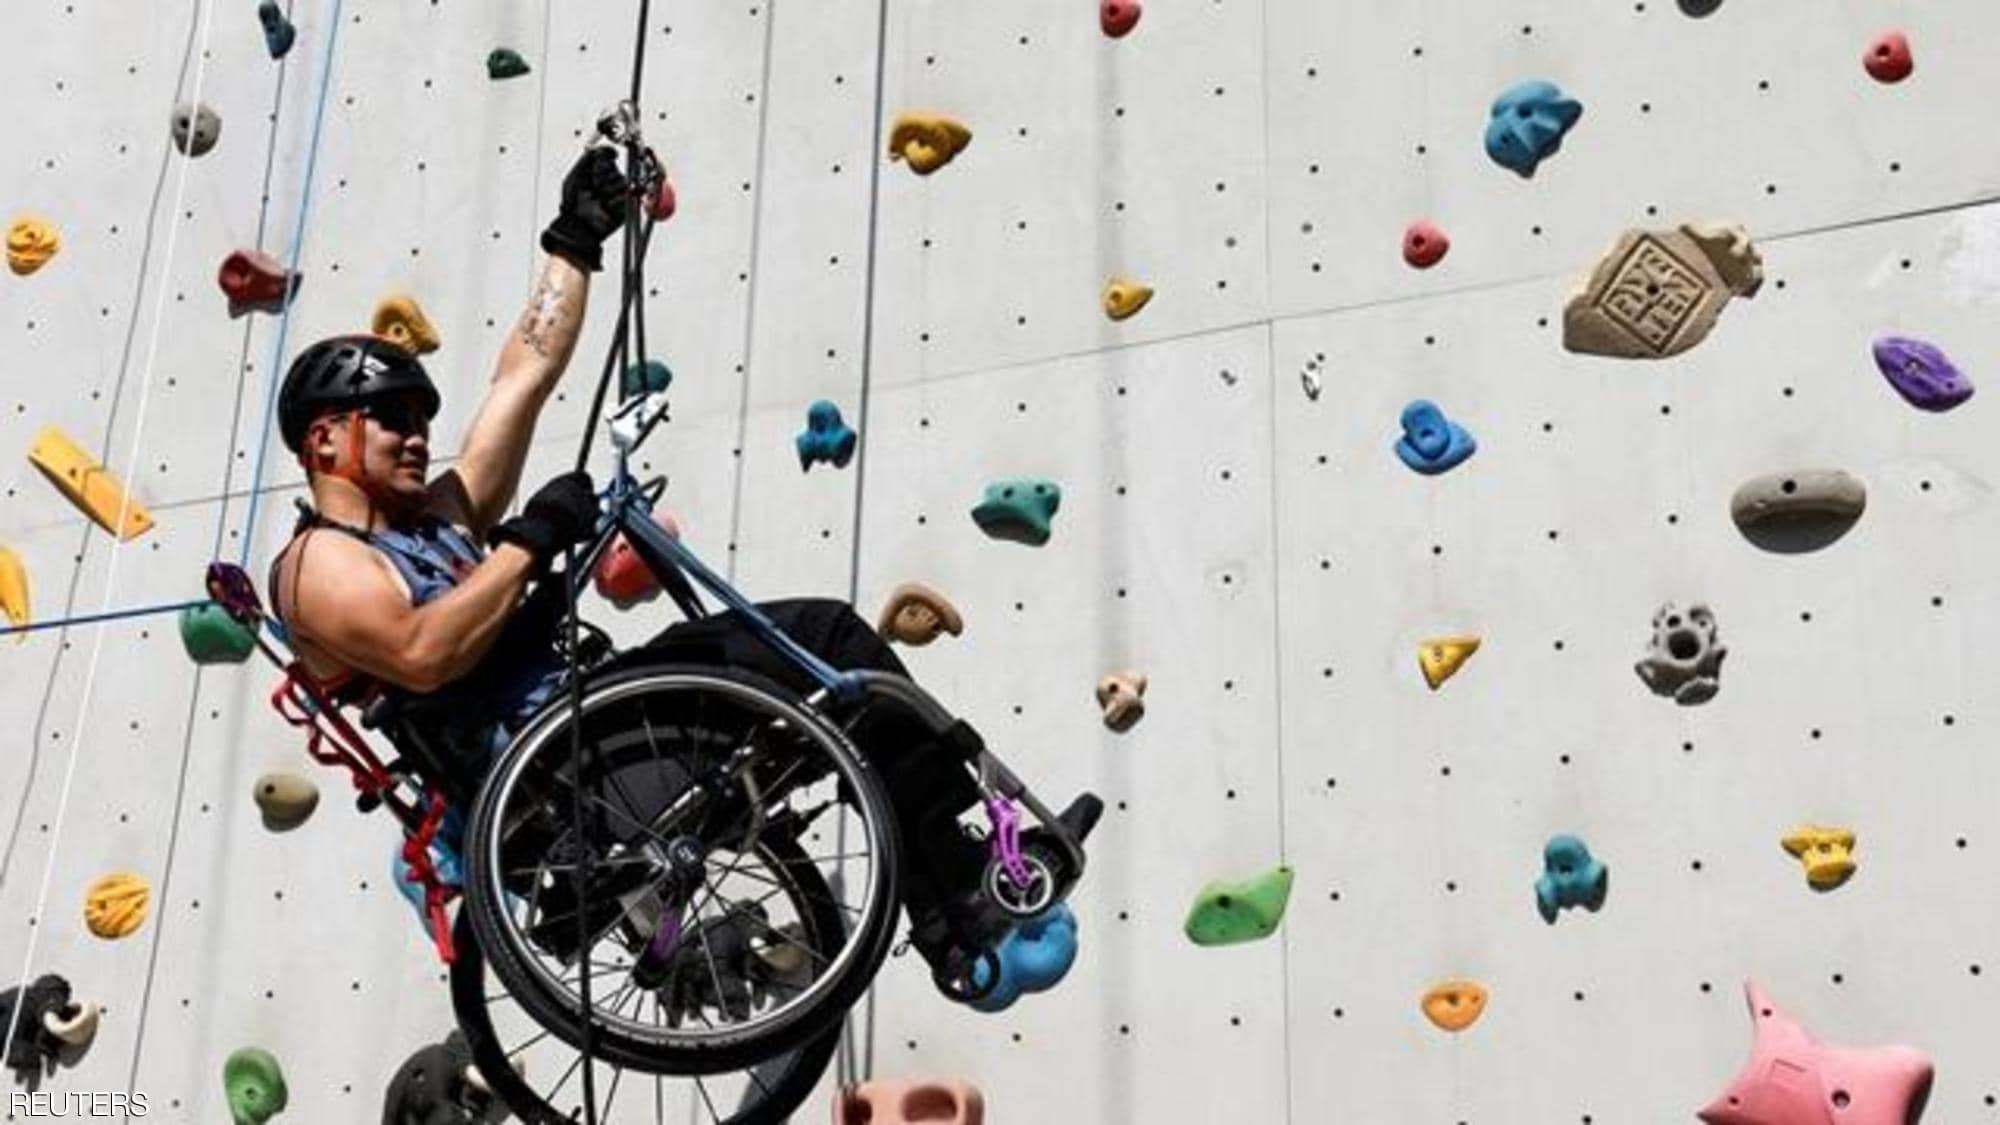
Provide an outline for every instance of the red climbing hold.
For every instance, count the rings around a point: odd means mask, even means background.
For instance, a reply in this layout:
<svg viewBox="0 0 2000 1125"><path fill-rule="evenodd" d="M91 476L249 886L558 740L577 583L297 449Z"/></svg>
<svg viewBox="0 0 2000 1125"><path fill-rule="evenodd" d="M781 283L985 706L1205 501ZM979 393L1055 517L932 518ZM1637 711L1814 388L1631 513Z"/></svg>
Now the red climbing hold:
<svg viewBox="0 0 2000 1125"><path fill-rule="evenodd" d="M648 210L651 218L656 222L664 222L673 216L677 205L677 196L670 181L662 174L657 189L648 201Z"/></svg>
<svg viewBox="0 0 2000 1125"><path fill-rule="evenodd" d="M1139 21L1141 14L1140 0L1102 0L1100 7L1100 22L1103 33L1110 38L1121 38L1130 32Z"/></svg>
<svg viewBox="0 0 2000 1125"><path fill-rule="evenodd" d="M227 257L219 270L218 282L229 301L229 316L237 318L254 311L272 313L281 312L300 284L300 276L291 273L275 259L258 250L237 250Z"/></svg>
<svg viewBox="0 0 2000 1125"><path fill-rule="evenodd" d="M1908 77L1913 71L1913 58L1909 42L1904 34L1898 30L1884 33L1873 40L1864 56L1864 66L1872 77L1881 83L1897 83Z"/></svg>
<svg viewBox="0 0 2000 1125"><path fill-rule="evenodd" d="M656 597L661 590L658 581L622 532L600 559L594 574L594 583L599 594L620 609L627 609ZM682 530L672 515L663 511L655 514L655 522L672 538L679 539Z"/></svg>
<svg viewBox="0 0 2000 1125"><path fill-rule="evenodd" d="M1450 240L1443 230L1427 220L1418 220L1405 229L1402 243L1403 257L1407 264L1417 269L1426 269L1436 264L1444 258L1450 247Z"/></svg>

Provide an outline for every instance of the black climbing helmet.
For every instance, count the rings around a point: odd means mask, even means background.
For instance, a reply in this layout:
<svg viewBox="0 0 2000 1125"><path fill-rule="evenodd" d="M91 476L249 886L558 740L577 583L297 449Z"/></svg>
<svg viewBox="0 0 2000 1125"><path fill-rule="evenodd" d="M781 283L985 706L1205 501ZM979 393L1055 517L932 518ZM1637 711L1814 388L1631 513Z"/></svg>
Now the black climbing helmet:
<svg viewBox="0 0 2000 1125"><path fill-rule="evenodd" d="M305 349L291 364L279 395L280 434L289 449L297 453L312 420L327 412L352 409L391 395L414 392L420 398L426 418L434 418L440 405L440 394L416 356L391 342L372 335L342 335L322 340Z"/></svg>

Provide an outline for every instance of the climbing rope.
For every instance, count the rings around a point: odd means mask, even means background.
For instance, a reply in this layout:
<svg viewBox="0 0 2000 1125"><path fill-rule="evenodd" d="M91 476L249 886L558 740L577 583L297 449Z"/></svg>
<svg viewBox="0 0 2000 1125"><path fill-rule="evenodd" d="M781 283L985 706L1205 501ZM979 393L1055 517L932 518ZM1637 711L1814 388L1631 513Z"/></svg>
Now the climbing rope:
<svg viewBox="0 0 2000 1125"><path fill-rule="evenodd" d="M105 629L97 629L86 666L69 753L49 834L49 846L31 919L45 918L54 865L59 851L93 697L95 680L104 647ZM161 267L158 273L152 324L141 369L140 390L123 480L133 479L132 470L139 464L170 285L165 281L172 273L180 223L170 221ZM118 566L122 553L123 539L115 535L111 539L99 618L109 620L117 591ZM193 102L199 103L206 67L214 4L204 4L200 10L200 49L196 56ZM32 972L39 936L47 928L38 924L31 927L16 989L25 990ZM180 215L184 208L192 156L183 152L169 215ZM26 1005L14 1005L1 1042L11 1043ZM122 526L132 503L130 490L121 490L120 507L112 526Z"/></svg>

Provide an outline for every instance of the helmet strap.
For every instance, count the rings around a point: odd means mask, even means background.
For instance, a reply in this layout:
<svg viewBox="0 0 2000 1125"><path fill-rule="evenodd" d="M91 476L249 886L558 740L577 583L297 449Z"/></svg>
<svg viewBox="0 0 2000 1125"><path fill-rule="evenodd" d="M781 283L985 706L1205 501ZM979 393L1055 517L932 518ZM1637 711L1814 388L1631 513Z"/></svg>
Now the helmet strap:
<svg viewBox="0 0 2000 1125"><path fill-rule="evenodd" d="M347 455L343 464L336 454L332 464L327 465L324 457L320 458L325 474L349 481L362 491L373 506L380 500L367 474L364 453L364 421L358 409L346 412L347 434Z"/></svg>

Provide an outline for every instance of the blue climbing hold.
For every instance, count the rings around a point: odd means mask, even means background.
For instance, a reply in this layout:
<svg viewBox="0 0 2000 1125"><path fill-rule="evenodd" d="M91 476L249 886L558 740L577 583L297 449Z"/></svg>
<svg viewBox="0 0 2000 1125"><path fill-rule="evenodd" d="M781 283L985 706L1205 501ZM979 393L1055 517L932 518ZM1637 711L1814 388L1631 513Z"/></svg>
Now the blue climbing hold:
<svg viewBox="0 0 2000 1125"><path fill-rule="evenodd" d="M972 510L972 517L989 536L1036 546L1046 543L1051 534L1051 521L1060 504L1061 490L1054 482L1035 478L1020 478L988 484L981 503Z"/></svg>
<svg viewBox="0 0 2000 1125"><path fill-rule="evenodd" d="M852 457L858 441L858 433L844 422L839 408L831 401L822 399L812 403L807 412L807 428L795 438L802 471L808 471L814 463L829 463L836 467L844 467Z"/></svg>
<svg viewBox="0 0 2000 1125"><path fill-rule="evenodd" d="M269 54L274 59L283 58L295 43L296 28L286 17L275 0L262 0L258 12Z"/></svg>
<svg viewBox="0 0 2000 1125"><path fill-rule="evenodd" d="M1537 881L1535 887L1538 910L1545 921L1553 925L1560 910L1580 906L1593 912L1601 908L1607 896L1609 875L1607 867L1593 857L1584 842L1575 836L1559 835L1549 839L1544 852L1544 873Z"/></svg>
<svg viewBox="0 0 2000 1125"><path fill-rule="evenodd" d="M1428 475L1443 473L1461 463L1476 451L1477 443L1468 430L1447 418L1437 406L1428 400L1415 400L1405 407L1401 415L1403 434L1395 444L1395 451L1404 464L1413 470Z"/></svg>
<svg viewBox="0 0 2000 1125"><path fill-rule="evenodd" d="M969 1004L976 1010L992 1014L1010 1007L1022 994L1045 991L1060 982L1070 969L1077 954L1077 920L1067 904L1058 904L1016 925L1001 942L996 952L1000 967L998 982L986 996ZM975 965L973 979L975 989L985 989L991 976L990 961L982 959Z"/></svg>
<svg viewBox="0 0 2000 1125"><path fill-rule="evenodd" d="M1491 106L1491 118L1485 134L1485 150L1494 161L1526 178L1532 176L1540 162L1558 152L1564 136L1584 112L1580 103L1563 95L1559 87L1547 81L1531 80L1519 83L1502 92Z"/></svg>

